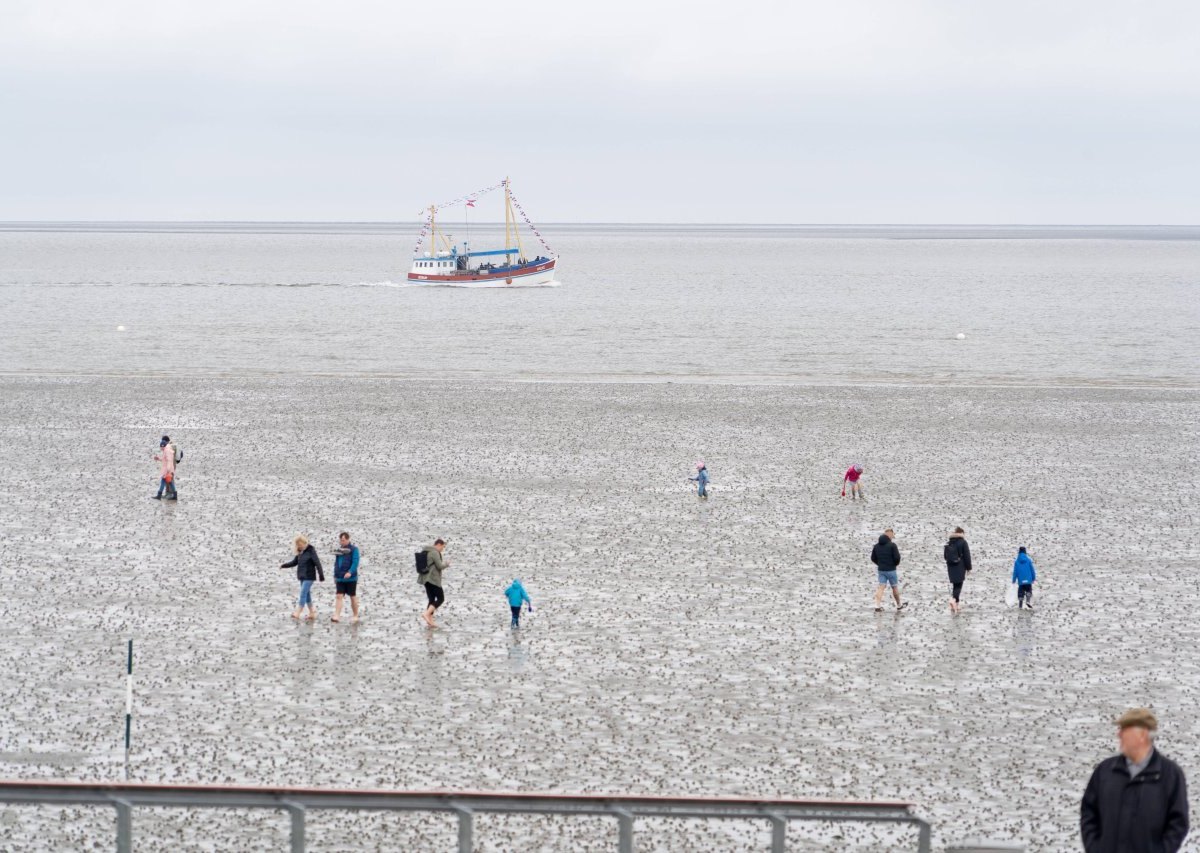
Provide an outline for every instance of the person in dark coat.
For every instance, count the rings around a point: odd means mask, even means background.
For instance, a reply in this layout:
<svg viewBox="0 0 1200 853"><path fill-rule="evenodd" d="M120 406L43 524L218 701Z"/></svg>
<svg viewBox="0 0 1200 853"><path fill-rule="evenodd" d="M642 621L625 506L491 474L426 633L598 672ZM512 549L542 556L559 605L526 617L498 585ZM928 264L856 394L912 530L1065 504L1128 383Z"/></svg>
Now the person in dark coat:
<svg viewBox="0 0 1200 853"><path fill-rule="evenodd" d="M1093 771L1081 802L1081 833L1085 853L1175 853L1181 848L1189 830L1186 778L1180 767L1155 748L1152 735L1157 729L1157 721L1150 709L1141 708L1128 711L1116 720L1121 753L1103 761Z"/></svg>
<svg viewBox="0 0 1200 853"><path fill-rule="evenodd" d="M953 615L959 613L961 608L960 595L967 574L972 568L970 549L965 539L965 532L962 527L956 527L944 548L944 556L947 566L948 578L952 588L951 593L950 610Z"/></svg>
<svg viewBox="0 0 1200 853"><path fill-rule="evenodd" d="M294 543L296 556L291 560L282 564L281 568L295 567L300 585L300 593L296 609L292 612L292 618L299 620L306 605L309 612L307 620L316 620L316 611L311 592L313 582L318 580L324 582L323 568L316 551L304 535L296 536Z"/></svg>
<svg viewBox="0 0 1200 853"><path fill-rule="evenodd" d="M878 542L873 547L870 558L877 568L877 588L875 594L875 612L882 612L883 608L882 604L885 591L890 585L897 611L904 609L907 603L901 603L897 570L901 560L900 552L894 541L894 529L888 528L879 538Z"/></svg>

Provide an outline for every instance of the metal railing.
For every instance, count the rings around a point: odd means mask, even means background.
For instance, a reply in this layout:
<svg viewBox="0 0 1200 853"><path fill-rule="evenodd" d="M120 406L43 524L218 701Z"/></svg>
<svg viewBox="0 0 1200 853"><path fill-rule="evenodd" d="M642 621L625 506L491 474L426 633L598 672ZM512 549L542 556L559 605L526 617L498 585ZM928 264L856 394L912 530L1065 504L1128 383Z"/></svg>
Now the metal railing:
<svg viewBox="0 0 1200 853"><path fill-rule="evenodd" d="M304 852L306 812L317 809L439 812L457 815L459 853L471 853L474 847L474 815L479 814L512 814L609 817L617 819L619 853L634 853L635 820L642 818L730 819L771 822L772 831L771 853L784 853L789 821L867 822L905 824L916 828L919 853L930 853L931 826L915 814L913 805L907 802L586 795L444 791L406 791L269 787L49 781L0 781L0 801L8 804L112 806L116 811L117 853L131 853L133 840L132 810L136 807L224 808L281 810L290 814L290 851Z"/></svg>

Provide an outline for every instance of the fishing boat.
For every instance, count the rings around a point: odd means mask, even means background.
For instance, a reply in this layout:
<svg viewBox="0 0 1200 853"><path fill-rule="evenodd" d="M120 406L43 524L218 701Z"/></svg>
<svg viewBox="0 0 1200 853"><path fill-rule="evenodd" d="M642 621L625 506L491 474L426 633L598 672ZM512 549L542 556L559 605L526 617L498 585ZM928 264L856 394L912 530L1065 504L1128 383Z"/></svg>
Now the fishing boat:
<svg viewBox="0 0 1200 853"><path fill-rule="evenodd" d="M512 193L508 178L500 183L440 205L431 205L414 250L412 267L407 277L411 283L437 285L522 285L547 285L554 281L557 258ZM438 215L446 209L462 205L465 214L475 206L479 197L498 189L503 189L505 213L505 238L503 248L475 250L470 243L468 222L468 238L460 244L451 242L438 224ZM533 258L529 257L522 242L519 225L521 220L537 239L545 253L539 251ZM428 250L421 250L427 237L429 241Z"/></svg>

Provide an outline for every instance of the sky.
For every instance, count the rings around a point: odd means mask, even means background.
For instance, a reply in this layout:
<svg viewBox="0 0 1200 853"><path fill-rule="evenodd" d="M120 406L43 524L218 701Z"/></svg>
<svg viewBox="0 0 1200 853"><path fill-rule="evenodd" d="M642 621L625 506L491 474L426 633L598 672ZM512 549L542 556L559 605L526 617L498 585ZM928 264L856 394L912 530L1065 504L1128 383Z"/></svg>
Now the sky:
<svg viewBox="0 0 1200 853"><path fill-rule="evenodd" d="M424 207L509 178L528 213L541 222L1200 224L1200 4L1189 2L894 0L824 2L752 0L721 4L615 0L593 5L544 0L412 4L369 0L310 2L0 0L0 220L222 220L416 221Z"/></svg>

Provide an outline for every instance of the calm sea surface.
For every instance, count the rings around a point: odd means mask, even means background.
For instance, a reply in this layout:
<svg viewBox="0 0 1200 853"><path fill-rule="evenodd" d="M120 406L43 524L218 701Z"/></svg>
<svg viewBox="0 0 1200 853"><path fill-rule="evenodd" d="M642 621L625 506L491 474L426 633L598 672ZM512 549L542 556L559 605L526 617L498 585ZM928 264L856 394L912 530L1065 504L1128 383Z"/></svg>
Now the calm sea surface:
<svg viewBox="0 0 1200 853"><path fill-rule="evenodd" d="M0 373L257 375L322 374L470 378L812 382L1107 384L1197 387L1200 379L1200 228L867 227L552 225L542 231L561 258L558 287L507 289L409 287L404 281L417 228L376 224L12 224L0 225ZM472 226L475 246L495 239L495 228Z"/></svg>

